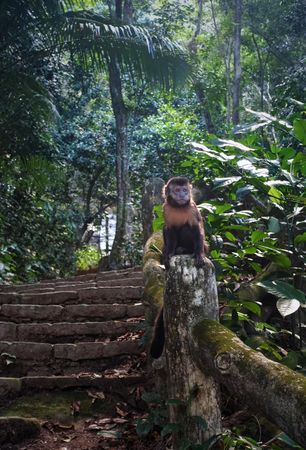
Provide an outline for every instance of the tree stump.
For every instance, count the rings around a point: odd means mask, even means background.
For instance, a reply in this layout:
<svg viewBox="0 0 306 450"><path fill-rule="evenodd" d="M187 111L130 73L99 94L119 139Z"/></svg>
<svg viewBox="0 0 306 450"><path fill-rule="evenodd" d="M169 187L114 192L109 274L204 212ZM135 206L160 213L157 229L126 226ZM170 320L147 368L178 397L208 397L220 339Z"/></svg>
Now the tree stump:
<svg viewBox="0 0 306 450"><path fill-rule="evenodd" d="M178 430L173 433L173 448L178 449L183 442L202 443L221 432L221 420L219 386L210 373L199 369L195 363L193 353L192 327L203 318L218 320L218 302L216 282L212 263L206 258L204 268L196 269L193 257L188 256L175 256L170 259L170 268L167 274L164 304L164 315L166 338L167 387L169 406L170 422L178 424Z"/></svg>

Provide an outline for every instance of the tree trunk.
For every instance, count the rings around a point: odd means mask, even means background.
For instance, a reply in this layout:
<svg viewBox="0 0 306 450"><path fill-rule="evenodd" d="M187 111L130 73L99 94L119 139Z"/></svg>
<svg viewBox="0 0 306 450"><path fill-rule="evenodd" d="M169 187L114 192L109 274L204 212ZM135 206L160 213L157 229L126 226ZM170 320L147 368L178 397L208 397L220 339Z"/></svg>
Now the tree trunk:
<svg viewBox="0 0 306 450"><path fill-rule="evenodd" d="M153 210L154 206L163 203L163 197L162 193L164 184L165 184L163 180L159 178L152 178L146 181L142 194L142 215L143 237L143 243L145 244L152 234L153 230L153 225L154 215Z"/></svg>
<svg viewBox="0 0 306 450"><path fill-rule="evenodd" d="M231 103L232 98L231 93L231 65L232 43L232 39L229 39L227 43L223 42L223 38L221 37L219 28L217 23L215 9L214 5L213 0L210 0L212 18L216 34L219 49L221 54L223 58L225 70L226 90L226 122L229 126L231 122Z"/></svg>
<svg viewBox="0 0 306 450"><path fill-rule="evenodd" d="M256 38L254 34L252 34L252 37L257 55L259 64L259 78L260 98L260 111L264 111L264 83L265 73L265 69L262 57L261 56L260 49L256 40Z"/></svg>
<svg viewBox="0 0 306 450"><path fill-rule="evenodd" d="M208 106L207 98L204 91L204 86L200 83L195 81L194 85L196 96L200 106L200 112L202 116L202 120L205 124L208 132L212 134L215 134L216 132L212 119Z"/></svg>
<svg viewBox="0 0 306 450"><path fill-rule="evenodd" d="M116 167L117 189L117 214L116 231L113 246L109 258L108 264L111 269L126 265L126 254L125 250L127 227L127 216L129 196L129 151L127 139L128 114L124 102L122 90L122 84L120 70L116 57L111 57L108 65L109 71L109 84L112 104L112 108L114 113L116 125ZM124 5L122 0L115 0L115 18L119 21L123 21L123 13L125 14L125 18L129 23L132 19L131 15L133 10L132 4L132 0L125 0Z"/></svg>
<svg viewBox="0 0 306 450"><path fill-rule="evenodd" d="M242 0L235 0L234 28L235 32L234 33L234 78L232 100L233 114L232 118L234 126L240 123L240 115L239 111L240 105L240 92L241 70L241 60L240 56L241 46L241 30L242 8Z"/></svg>
<svg viewBox="0 0 306 450"><path fill-rule="evenodd" d="M124 1L123 12L123 20L125 24L131 24L133 20L133 15L134 11L133 7L132 0L126 0Z"/></svg>
<svg viewBox="0 0 306 450"><path fill-rule="evenodd" d="M197 76L195 76L193 82L194 87L196 95L199 105L200 113L202 117L202 120L206 127L208 132L214 134L215 130L210 111L208 105L207 97L205 91L205 87L201 79ZM198 47L197 43L197 39L201 32L203 16L203 0L198 0L198 12L196 22L196 26L194 34L188 46L191 54L197 60Z"/></svg>
<svg viewBox="0 0 306 450"><path fill-rule="evenodd" d="M221 432L221 416L220 409L219 388L216 382L207 371L203 371L196 366L190 346L192 339L191 333L193 325L204 317L218 320L218 304L216 282L212 263L206 258L204 269L196 269L193 258L189 256L175 256L170 259L170 268L167 274L164 304L164 315L166 338L167 388L168 398L172 401L170 405L170 422L178 424L179 430L173 434L173 448L178 449L186 439L194 443L203 443Z"/></svg>
<svg viewBox="0 0 306 450"><path fill-rule="evenodd" d="M116 167L117 189L117 215L116 230L114 242L110 255L109 266L113 268L124 265L125 255L124 249L125 245L127 214L127 210L129 195L129 152L127 140L127 134L128 114L124 103L122 91L122 86L119 67L115 58L111 58L109 65L109 82L111 97L113 111L115 116L116 128Z"/></svg>
<svg viewBox="0 0 306 450"><path fill-rule="evenodd" d="M306 377L293 371L279 363L274 362L248 347L232 332L215 321L203 320L195 325L192 332L195 343L193 350L195 358L203 371L210 370L216 379L227 387L229 391L252 410L260 413L286 433L306 449Z"/></svg>

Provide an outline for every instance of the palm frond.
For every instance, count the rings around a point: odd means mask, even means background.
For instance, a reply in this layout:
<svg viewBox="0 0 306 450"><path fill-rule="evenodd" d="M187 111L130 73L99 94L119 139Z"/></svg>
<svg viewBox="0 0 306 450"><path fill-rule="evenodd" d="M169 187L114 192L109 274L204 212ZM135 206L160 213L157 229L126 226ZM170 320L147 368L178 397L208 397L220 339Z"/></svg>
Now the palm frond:
<svg viewBox="0 0 306 450"><path fill-rule="evenodd" d="M184 80L189 72L189 66L186 61L184 49L177 42L172 42L167 38L152 35L144 28L132 25L115 24L108 18L97 14L91 11L71 9L75 5L81 5L83 1L63 0L29 0L31 1L21 0L21 5L24 12L23 20L15 19L13 22L10 18L12 14L16 15L17 1L13 0L7 7L9 12L0 19L0 25L5 31L5 39L0 44L0 53L10 55L10 63L15 59L17 65L20 60L29 61L34 60L38 57L48 56L56 51L69 51L72 57L77 58L86 67L94 66L104 69L111 59L115 59L123 70L140 77L160 82L168 87L171 84L176 84ZM35 36L30 51L28 46L20 45L26 36Z"/></svg>
<svg viewBox="0 0 306 450"><path fill-rule="evenodd" d="M171 83L176 84L184 80L189 72L189 66L186 61L184 49L179 44L168 39L152 35L144 28L132 25L114 25L106 18L89 11L70 11L56 19L55 23L52 19L47 26L53 30L52 41L54 45L67 50L74 56L79 58L86 67L94 65L100 68L104 68L111 58L115 58L118 64L125 70L141 77L161 82L168 87Z"/></svg>

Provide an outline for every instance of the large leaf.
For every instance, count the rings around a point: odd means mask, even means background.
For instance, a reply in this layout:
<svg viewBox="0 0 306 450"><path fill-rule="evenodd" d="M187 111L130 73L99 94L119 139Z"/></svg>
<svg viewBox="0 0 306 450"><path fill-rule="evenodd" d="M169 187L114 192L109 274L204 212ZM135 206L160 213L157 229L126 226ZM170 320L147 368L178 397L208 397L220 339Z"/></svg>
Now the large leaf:
<svg viewBox="0 0 306 450"><path fill-rule="evenodd" d="M304 119L295 119L293 123L294 131L295 134L298 139L305 145L306 145L306 120Z"/></svg>
<svg viewBox="0 0 306 450"><path fill-rule="evenodd" d="M292 314L298 310L300 306L300 302L298 300L294 299L279 299L276 304L278 310L282 316L283 317L285 317Z"/></svg>
<svg viewBox="0 0 306 450"><path fill-rule="evenodd" d="M236 148L245 152L253 151L255 150L251 148L246 146L243 144L232 140L218 139L213 139L215 140L211 141L212 144L222 148L223 147L232 147Z"/></svg>
<svg viewBox="0 0 306 450"><path fill-rule="evenodd" d="M276 117L269 114L265 112L257 111L252 110L248 108L246 108L246 111L254 115L264 122L270 121L271 123L273 122L277 123L282 126L288 129L292 129L292 126L287 122L283 120L281 120Z"/></svg>
<svg viewBox="0 0 306 450"><path fill-rule="evenodd" d="M2 54L9 52L18 65L21 59L26 63L62 51L68 51L71 56L78 59L85 67L93 67L106 68L111 60L115 60L121 68L138 77L160 82L167 87L185 79L189 68L184 56L184 49L177 43L171 41L167 38L152 34L143 27L115 23L109 18L93 12L84 10L75 10L74 6L81 7L88 2L63 0L66 5L61 9L59 1L37 1L14 0L7 2L1 11L0 24L4 37L2 44ZM23 50L20 46L20 42L26 41L29 35L37 37L30 50L26 48ZM18 19L24 14L23 20Z"/></svg>
<svg viewBox="0 0 306 450"><path fill-rule="evenodd" d="M235 158L235 156L233 155L226 155L225 153L210 149L204 145L195 142L192 142L188 143L194 150L206 155L207 156L213 159L217 159L218 161L225 162L229 161Z"/></svg>
<svg viewBox="0 0 306 450"><path fill-rule="evenodd" d="M241 177L239 176L232 176L234 177L216 178L215 177L214 184L214 188L216 189L225 187L233 184L241 180Z"/></svg>
<svg viewBox="0 0 306 450"><path fill-rule="evenodd" d="M259 177L266 177L270 174L269 173L268 169L264 168L258 168L254 165L252 160L248 158L243 158L239 160L238 159L237 165L240 169L253 175L255 175Z"/></svg>
<svg viewBox="0 0 306 450"><path fill-rule="evenodd" d="M306 295L301 291L297 289L289 283L279 280L275 280L271 281L265 281L257 283L257 285L262 287L270 293L281 299L290 301L295 300L302 303L306 303Z"/></svg>
<svg viewBox="0 0 306 450"><path fill-rule="evenodd" d="M107 65L111 58L115 58L117 62L123 69L138 75L139 77L161 82L168 87L171 82L177 83L186 77L189 67L183 56L184 50L178 43L173 42L166 38L151 34L144 28L132 25L114 25L106 18L88 11L84 12L70 11L59 19L50 21L50 26L53 26L55 31L53 35L55 45L66 48L77 55L86 67L96 65L103 68Z"/></svg>
<svg viewBox="0 0 306 450"><path fill-rule="evenodd" d="M267 120L262 122L249 124L241 124L234 128L233 132L235 133L233 134L243 134L255 131L257 129L265 126L270 124L271 122L271 120Z"/></svg>

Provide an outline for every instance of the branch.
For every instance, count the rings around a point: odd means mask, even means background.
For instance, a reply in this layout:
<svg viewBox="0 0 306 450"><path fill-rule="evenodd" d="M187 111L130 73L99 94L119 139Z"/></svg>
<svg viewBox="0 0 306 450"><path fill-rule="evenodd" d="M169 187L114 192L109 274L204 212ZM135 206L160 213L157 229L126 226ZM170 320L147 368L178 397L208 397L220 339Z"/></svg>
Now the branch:
<svg viewBox="0 0 306 450"><path fill-rule="evenodd" d="M193 327L192 332L195 344L195 359L203 371L209 369L215 378L227 387L244 404L256 410L278 426L293 439L298 442L304 447L306 446L306 377L297 373L281 364L270 360L260 353L253 350L245 345L235 334L215 321L205 319L199 322Z"/></svg>

